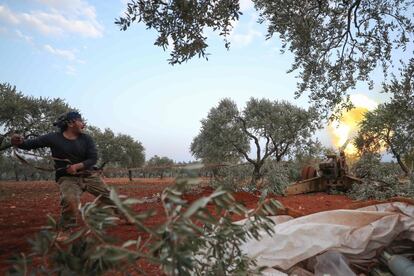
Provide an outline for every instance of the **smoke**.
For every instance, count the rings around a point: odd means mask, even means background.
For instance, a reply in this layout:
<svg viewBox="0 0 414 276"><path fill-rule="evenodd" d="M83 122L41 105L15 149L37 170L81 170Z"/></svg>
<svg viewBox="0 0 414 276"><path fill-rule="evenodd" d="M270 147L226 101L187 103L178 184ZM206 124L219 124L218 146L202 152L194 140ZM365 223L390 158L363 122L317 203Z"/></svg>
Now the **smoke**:
<svg viewBox="0 0 414 276"><path fill-rule="evenodd" d="M378 104L374 100L370 99L366 96L361 94L351 95L351 100L355 108L343 113L343 114L339 121L335 121L328 125L328 133L330 137L332 145L336 148L344 147L344 150L347 155L352 155L357 153L356 149L352 142L352 140L358 132L359 128L358 124L363 120L365 112L375 109Z"/></svg>

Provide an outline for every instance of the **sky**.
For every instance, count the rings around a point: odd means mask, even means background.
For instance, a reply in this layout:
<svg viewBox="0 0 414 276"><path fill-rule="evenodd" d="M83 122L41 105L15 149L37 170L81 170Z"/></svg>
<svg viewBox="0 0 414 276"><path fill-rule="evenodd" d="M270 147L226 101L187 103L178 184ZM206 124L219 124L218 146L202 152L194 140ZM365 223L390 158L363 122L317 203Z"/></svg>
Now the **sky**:
<svg viewBox="0 0 414 276"><path fill-rule="evenodd" d="M296 84L295 73L287 74L293 60L291 53L280 54L280 42L277 37L265 40L266 26L256 23L257 15L250 0L241 0L242 18L235 25L230 37L231 49L227 51L221 38L212 32L207 32L210 56L208 61L196 58L184 64L172 66L168 64L169 53L153 45L156 37L155 31L145 29L143 25L134 24L126 31L120 31L114 22L125 10L127 0L94 1L78 0L0 0L0 82L6 82L16 86L23 94L37 97L62 98L71 106L80 110L88 123L102 129L109 128L118 133L128 134L142 143L146 150L146 159L155 155L168 157L178 161L194 160L189 151L191 141L200 131L201 121L222 98L232 98L241 110L250 97L289 101L301 107L309 107L306 95L294 100ZM380 102L382 96L363 87L352 94L366 94L373 102ZM332 145L325 131L319 131L318 136L327 147Z"/></svg>

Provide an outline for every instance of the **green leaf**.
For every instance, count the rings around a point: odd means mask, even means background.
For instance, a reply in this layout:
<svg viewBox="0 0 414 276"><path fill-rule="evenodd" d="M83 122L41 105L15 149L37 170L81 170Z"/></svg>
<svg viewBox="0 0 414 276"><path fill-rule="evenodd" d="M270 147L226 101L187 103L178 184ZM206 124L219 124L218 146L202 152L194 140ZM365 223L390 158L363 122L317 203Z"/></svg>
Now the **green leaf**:
<svg viewBox="0 0 414 276"><path fill-rule="evenodd" d="M281 210L285 209L285 208L282 203L274 199L270 199L270 203L276 208L279 209L283 209Z"/></svg>
<svg viewBox="0 0 414 276"><path fill-rule="evenodd" d="M76 232L71 235L70 236L68 239L63 241L64 244L69 244L73 242L75 240L81 237L86 231L86 229L81 229L81 230Z"/></svg>
<svg viewBox="0 0 414 276"><path fill-rule="evenodd" d="M135 240L129 240L125 242L122 244L122 247L128 247L132 245L137 245L137 241Z"/></svg>
<svg viewBox="0 0 414 276"><path fill-rule="evenodd" d="M142 204L145 203L145 200L137 199L133 198L129 198L125 200L124 199L123 204L128 205Z"/></svg>
<svg viewBox="0 0 414 276"><path fill-rule="evenodd" d="M228 192L224 190L218 190L214 192L208 197L213 198L218 197L225 194L228 194Z"/></svg>
<svg viewBox="0 0 414 276"><path fill-rule="evenodd" d="M123 260L131 256L131 255L127 253L122 251L114 250L116 252L112 252L110 253L115 255L109 255L111 256L106 255L104 256L107 261L115 262Z"/></svg>
<svg viewBox="0 0 414 276"><path fill-rule="evenodd" d="M115 221L119 221L119 219L120 218L116 217L110 216L112 217L104 217L104 221L109 221L110 222Z"/></svg>
<svg viewBox="0 0 414 276"><path fill-rule="evenodd" d="M168 195L169 197L172 193L172 195L181 196L182 194L182 192L174 189L168 189L166 192L170 195Z"/></svg>
<svg viewBox="0 0 414 276"><path fill-rule="evenodd" d="M186 201L177 196L176 196L172 194L168 194L166 198L171 201L175 203L175 204L179 204L179 205L187 203L186 202Z"/></svg>
<svg viewBox="0 0 414 276"><path fill-rule="evenodd" d="M204 197L202 197L191 204L189 208L184 212L183 217L188 218L190 217L196 212L200 209L205 207L208 203L210 200L210 198Z"/></svg>
<svg viewBox="0 0 414 276"><path fill-rule="evenodd" d="M264 207L265 211L267 211L267 213L271 215L275 215L275 213L274 209L273 209L268 205L266 204L262 207Z"/></svg>

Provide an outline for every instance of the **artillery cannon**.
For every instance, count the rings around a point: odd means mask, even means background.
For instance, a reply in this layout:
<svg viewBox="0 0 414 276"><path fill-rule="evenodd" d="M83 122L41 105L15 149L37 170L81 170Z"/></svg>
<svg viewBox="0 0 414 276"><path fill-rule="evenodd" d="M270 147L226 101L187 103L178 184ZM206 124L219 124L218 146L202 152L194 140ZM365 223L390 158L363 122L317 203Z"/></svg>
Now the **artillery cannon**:
<svg viewBox="0 0 414 276"><path fill-rule="evenodd" d="M326 191L331 188L345 191L351 188L353 183L361 183L362 180L349 174L349 169L347 164L344 150L341 149L339 155L331 154L326 155L326 159L319 163L319 170L317 170L311 166L304 167L301 172L301 180L287 187L285 191L285 195L291 195L315 192L321 192Z"/></svg>

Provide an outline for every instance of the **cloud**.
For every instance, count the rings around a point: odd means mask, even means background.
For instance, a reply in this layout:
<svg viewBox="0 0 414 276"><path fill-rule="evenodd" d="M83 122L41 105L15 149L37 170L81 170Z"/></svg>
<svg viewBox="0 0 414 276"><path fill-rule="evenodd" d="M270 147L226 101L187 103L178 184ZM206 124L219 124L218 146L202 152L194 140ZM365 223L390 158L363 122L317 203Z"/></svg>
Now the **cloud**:
<svg viewBox="0 0 414 276"><path fill-rule="evenodd" d="M28 43L33 45L33 38L30 36L23 34L20 30L16 30L16 33L17 37L18 37L23 40L27 42Z"/></svg>
<svg viewBox="0 0 414 276"><path fill-rule="evenodd" d="M72 63L85 64L86 62L77 58L76 54L78 51L77 49L71 50L59 49L52 46L48 44L40 45L39 45L34 41L32 37L27 35L23 33L19 30L15 30L14 36L26 42L36 48L41 49L53 55L58 57L63 58ZM3 29L0 29L0 33L1 31ZM7 30L4 31L7 32Z"/></svg>
<svg viewBox="0 0 414 276"><path fill-rule="evenodd" d="M71 50L59 49L52 46L48 44L44 44L46 45L43 45L43 49L47 52L53 55L58 57L63 58L69 61L69 65L68 63L64 68L65 72L67 75L71 75L73 76L77 74L77 71L74 63L83 64L85 63L85 61L77 59L76 54L77 50Z"/></svg>
<svg viewBox="0 0 414 276"><path fill-rule="evenodd" d="M56 56L64 58L70 61L74 61L76 60L76 56L74 52L75 51L69 50L57 49L53 47L50 45L46 44L43 48L48 52Z"/></svg>
<svg viewBox="0 0 414 276"><path fill-rule="evenodd" d="M244 33L236 33L231 36L231 41L233 45L244 46L250 45L252 41L257 37L261 37L262 35L260 32L252 28L251 28Z"/></svg>
<svg viewBox="0 0 414 276"><path fill-rule="evenodd" d="M12 24L14 25L19 23L19 19L15 16L7 6L0 5L0 21L2 21L6 23Z"/></svg>
<svg viewBox="0 0 414 276"><path fill-rule="evenodd" d="M7 28L6 28L2 26L0 26L0 34L7 34L8 32Z"/></svg>
<svg viewBox="0 0 414 276"><path fill-rule="evenodd" d="M80 35L84 37L96 38L102 36L103 32L103 26L98 23L96 19L96 13L94 7L80 0L67 1L67 0L60 1L44 0L39 0L43 5L49 8L47 11L41 11L17 12L10 10L6 5L0 5L0 21L4 22L10 25L25 27L29 29L34 29L45 35L52 35L52 36L69 34Z"/></svg>
<svg viewBox="0 0 414 276"><path fill-rule="evenodd" d="M351 95L350 96L351 102L353 103L355 107L363 107L371 111L378 107L378 103L374 100L369 98L365 95L363 94L353 94Z"/></svg>
<svg viewBox="0 0 414 276"><path fill-rule="evenodd" d="M82 36L87 37L97 38L102 36L102 28L99 26L88 20L69 19L61 14L57 13L35 12L31 14L23 14L23 17L27 23L32 24L33 27L37 29L44 34L49 35L69 33L78 34Z"/></svg>
<svg viewBox="0 0 414 276"><path fill-rule="evenodd" d="M71 65L67 65L66 68L66 74L71 75L76 75L77 72L75 67Z"/></svg>
<svg viewBox="0 0 414 276"><path fill-rule="evenodd" d="M239 1L240 5L240 10L241 12L245 12L250 10L254 8L254 5L252 1L250 0L241 0Z"/></svg>
<svg viewBox="0 0 414 276"><path fill-rule="evenodd" d="M54 10L58 11L62 13L76 15L80 16L84 16L91 19L96 19L96 11L94 7L88 3L84 1L80 0L58 0L60 1L52 0L38 0L36 1Z"/></svg>
<svg viewBox="0 0 414 276"><path fill-rule="evenodd" d="M238 21L234 22L233 25L233 29L230 36L230 40L232 44L232 45L241 46L246 46L252 43L255 38L261 37L263 36L261 32L256 29L257 23L257 14L252 14L250 21L246 24L242 24L242 22Z"/></svg>

